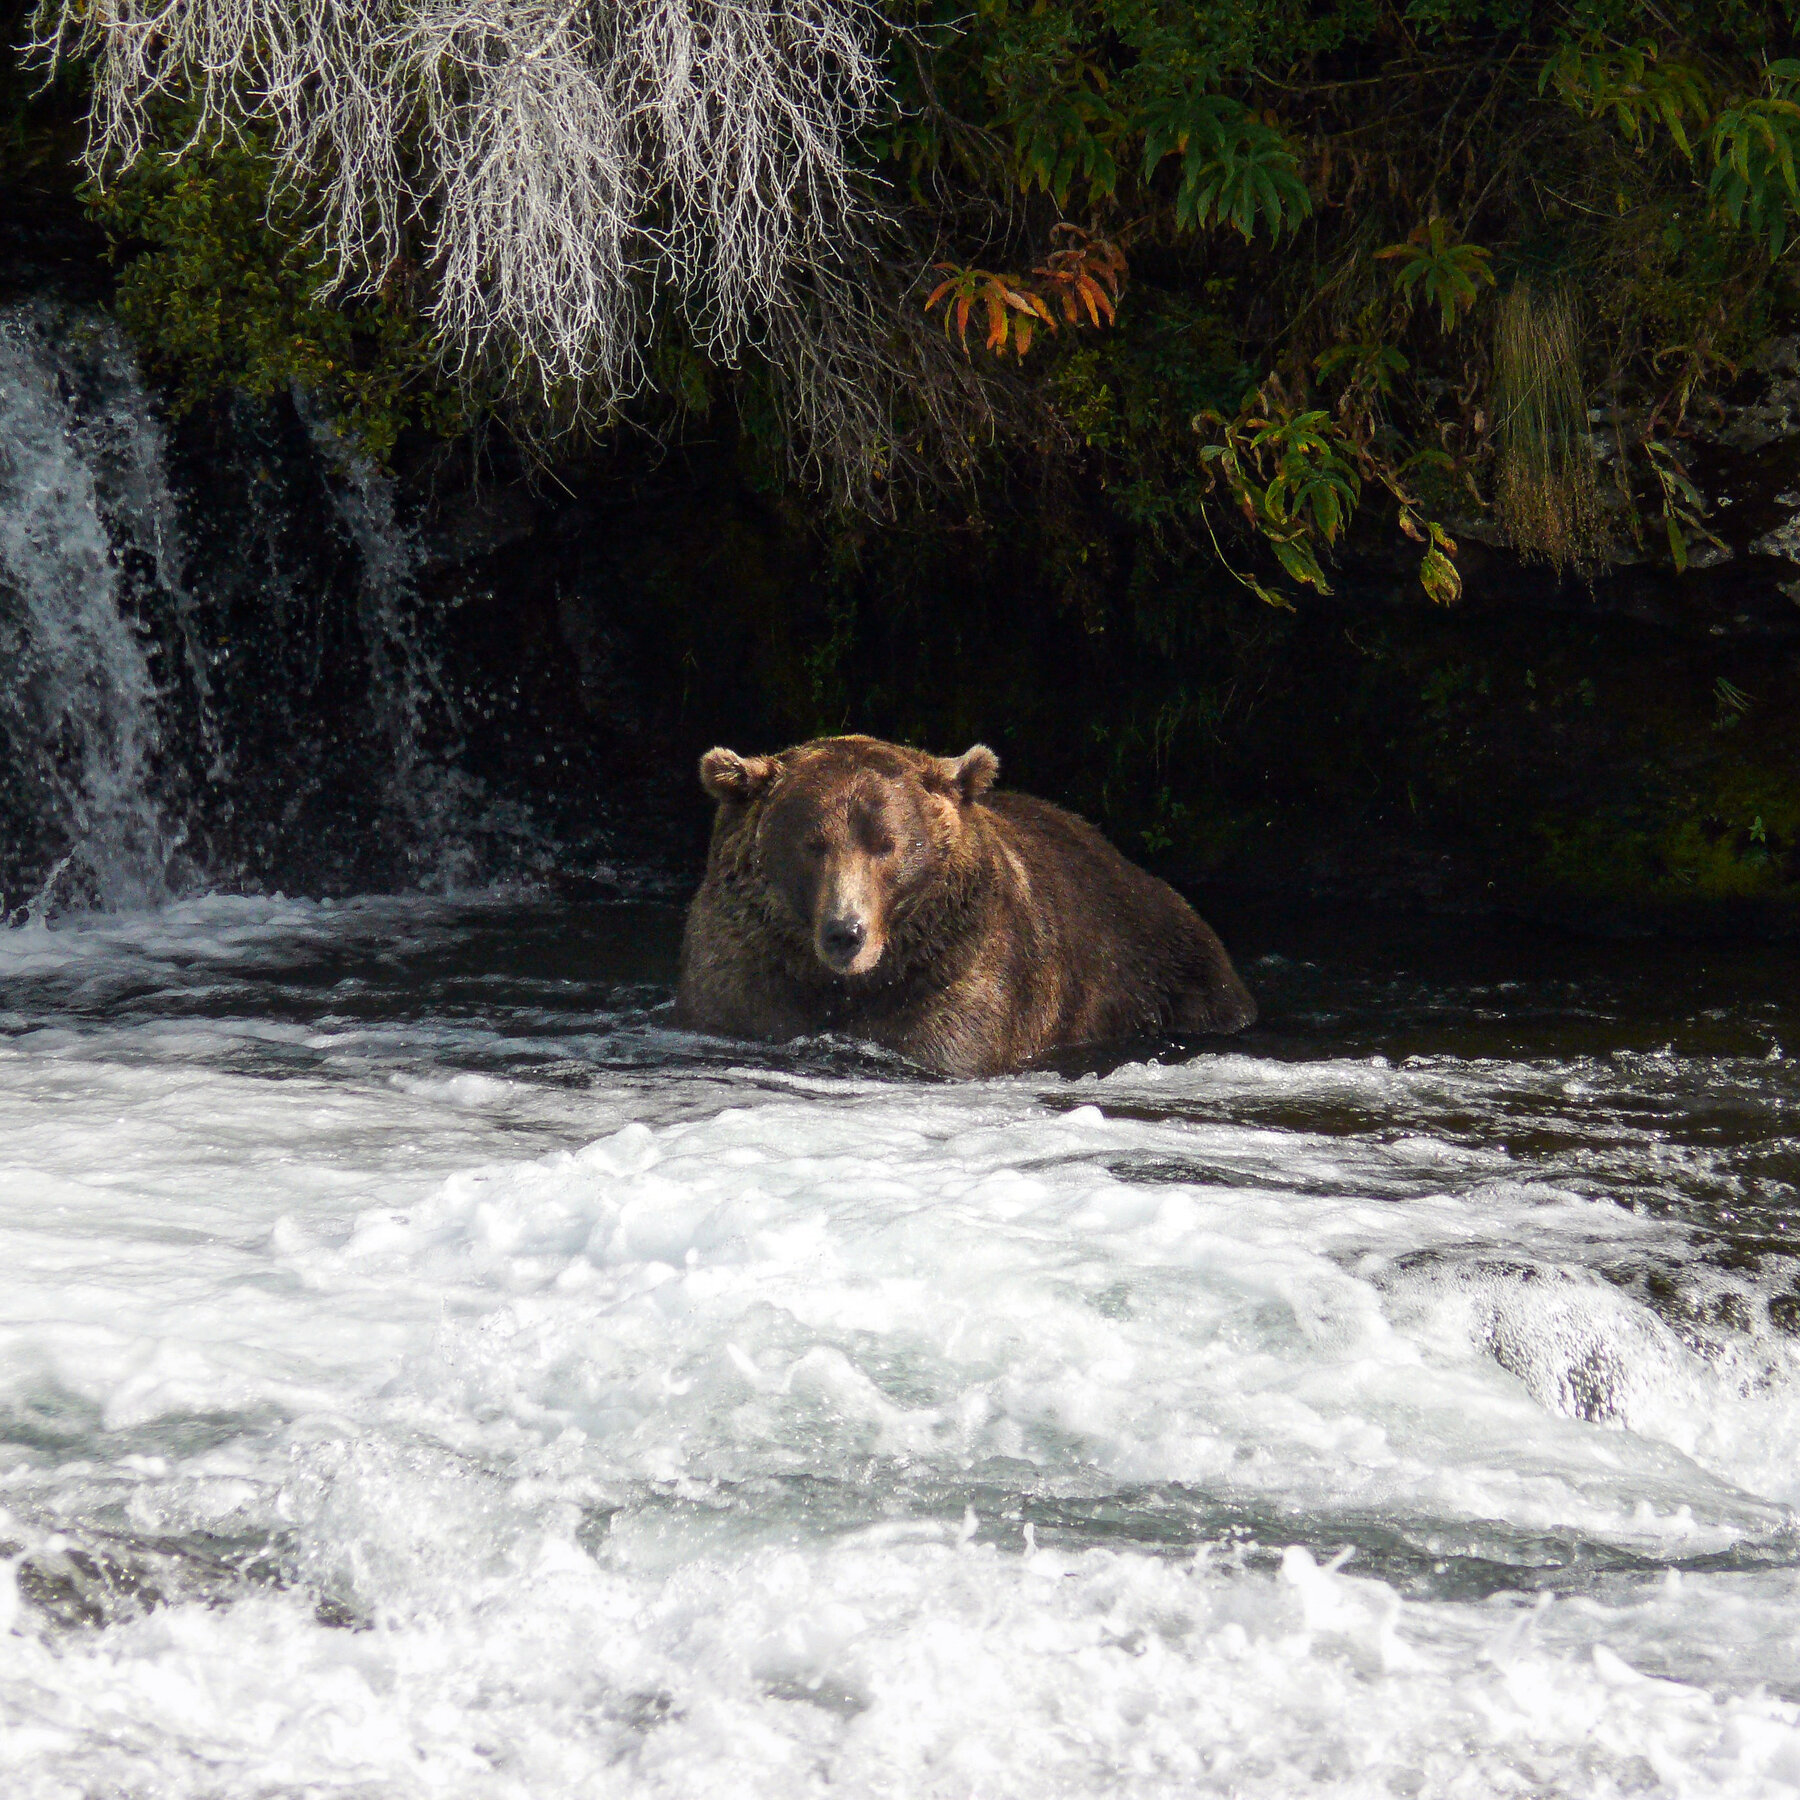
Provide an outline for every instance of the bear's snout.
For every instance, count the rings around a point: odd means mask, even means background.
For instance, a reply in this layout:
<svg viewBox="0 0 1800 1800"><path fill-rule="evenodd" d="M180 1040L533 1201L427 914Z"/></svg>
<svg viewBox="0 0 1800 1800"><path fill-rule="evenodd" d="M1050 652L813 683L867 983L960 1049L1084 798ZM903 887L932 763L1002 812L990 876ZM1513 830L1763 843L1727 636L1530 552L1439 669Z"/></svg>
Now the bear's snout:
<svg viewBox="0 0 1800 1800"><path fill-rule="evenodd" d="M880 961L885 949L885 896L873 865L867 857L839 855L828 858L813 905L813 947L820 961L837 976L861 976L870 973Z"/></svg>
<svg viewBox="0 0 1800 1800"><path fill-rule="evenodd" d="M840 966L849 963L862 948L867 936L866 927L860 919L852 916L827 919L820 927L819 936L820 947L828 961Z"/></svg>
<svg viewBox="0 0 1800 1800"><path fill-rule="evenodd" d="M814 931L814 948L821 961L834 973L841 976L859 976L871 972L879 962L885 946L882 936L861 911L842 907L825 910Z"/></svg>

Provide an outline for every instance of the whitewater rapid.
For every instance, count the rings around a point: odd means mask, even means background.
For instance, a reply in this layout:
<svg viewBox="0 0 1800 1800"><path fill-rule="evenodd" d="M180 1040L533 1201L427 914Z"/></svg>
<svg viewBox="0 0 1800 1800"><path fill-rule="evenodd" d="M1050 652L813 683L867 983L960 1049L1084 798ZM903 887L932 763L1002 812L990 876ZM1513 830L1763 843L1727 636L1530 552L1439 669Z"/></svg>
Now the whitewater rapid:
<svg viewBox="0 0 1800 1800"><path fill-rule="evenodd" d="M767 1050L683 1037L664 1023L672 913L493 900L212 900L0 933L0 1790L10 1797L609 1796L1742 1795L1800 1794L1800 1294L1790 1225L1799 1091L1777 1002L1670 994L1666 1032L1557 982L1353 991L1294 956L1251 960L1273 1024L1249 1043L975 1083L937 1082L842 1044Z"/></svg>

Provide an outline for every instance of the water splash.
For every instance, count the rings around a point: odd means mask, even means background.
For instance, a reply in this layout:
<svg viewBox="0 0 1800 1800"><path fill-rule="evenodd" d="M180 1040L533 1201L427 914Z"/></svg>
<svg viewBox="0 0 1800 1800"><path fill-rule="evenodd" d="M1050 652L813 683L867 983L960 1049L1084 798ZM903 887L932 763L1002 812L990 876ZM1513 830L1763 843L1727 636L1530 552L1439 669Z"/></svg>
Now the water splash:
<svg viewBox="0 0 1800 1800"><path fill-rule="evenodd" d="M0 684L0 728L10 741L9 823L32 843L43 878L33 905L40 913L57 893L110 911L160 903L192 880L181 855L187 834L165 765L155 637L142 620L160 595L178 637L192 641L176 510L166 482L163 437L126 349L106 323L45 305L0 314L0 620L7 672ZM203 683L203 663L193 655L189 666Z"/></svg>
<svg viewBox="0 0 1800 1800"><path fill-rule="evenodd" d="M474 880L479 861L468 828L483 798L478 784L456 765L462 748L461 718L428 645L424 605L416 585L420 559L416 541L400 520L393 481L358 451L302 390L294 390L294 404L330 476L326 485L336 517L354 545L361 563L354 606L367 657L373 723L388 752L384 799L403 824L417 884L453 890Z"/></svg>
<svg viewBox="0 0 1800 1800"><path fill-rule="evenodd" d="M324 415L296 394L293 410L240 397L189 429L165 430L118 330L100 314L47 302L0 311L0 916L141 910L199 890L336 892L388 888L453 890L542 861L531 821L494 801L465 767L464 724L439 660L445 618L420 582L420 555L390 479L359 456Z"/></svg>

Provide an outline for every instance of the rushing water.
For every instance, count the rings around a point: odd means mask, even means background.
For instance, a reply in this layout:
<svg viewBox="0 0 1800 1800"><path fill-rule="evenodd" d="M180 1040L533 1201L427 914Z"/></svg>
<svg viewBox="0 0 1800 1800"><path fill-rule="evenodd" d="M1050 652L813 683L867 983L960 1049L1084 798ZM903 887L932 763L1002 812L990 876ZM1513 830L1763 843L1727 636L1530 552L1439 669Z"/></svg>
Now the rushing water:
<svg viewBox="0 0 1800 1800"><path fill-rule="evenodd" d="M163 770L153 641L141 618L152 595L165 597L177 622L190 614L177 512L165 479L163 436L114 331L50 308L19 308L0 315L0 594L9 603L0 607L0 727L15 836L44 896L63 879L111 908L166 900L181 878L175 864L185 833L172 807ZM0 885L18 862L17 852L0 860Z"/></svg>
<svg viewBox="0 0 1800 1800"><path fill-rule="evenodd" d="M0 1568L0 1783L9 1797L608 1796L1773 1795L1800 1791L1800 1275L1795 1228L1800 1004L1784 961L1758 953L1429 938L1356 920L1236 925L1268 1022L1248 1039L978 1083L941 1083L840 1043L761 1050L675 1034L664 1010L679 919L668 907L493 900L205 900L0 934Z"/></svg>
<svg viewBox="0 0 1800 1800"><path fill-rule="evenodd" d="M235 405L184 461L118 330L100 314L45 301L0 309L0 915L141 908L209 888L448 887L543 860L530 821L496 800L464 769L460 708L440 670L442 610L419 593L417 551L388 480L356 455L330 422L302 407Z"/></svg>

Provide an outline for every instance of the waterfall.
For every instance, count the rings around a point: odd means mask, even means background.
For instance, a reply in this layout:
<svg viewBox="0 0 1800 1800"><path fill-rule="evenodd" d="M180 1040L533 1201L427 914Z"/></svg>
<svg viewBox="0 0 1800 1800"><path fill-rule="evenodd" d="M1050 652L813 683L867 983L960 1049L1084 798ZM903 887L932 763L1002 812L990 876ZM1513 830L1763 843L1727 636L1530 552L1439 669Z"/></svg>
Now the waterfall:
<svg viewBox="0 0 1800 1800"><path fill-rule="evenodd" d="M469 885L494 861L517 869L532 833L464 770L462 721L439 661L443 616L421 591L418 554L389 479L362 459L314 407L237 399L176 430L161 422L118 330L93 311L43 301L0 311L0 916L149 907L202 888L318 892Z"/></svg>
<svg viewBox="0 0 1800 1800"><path fill-rule="evenodd" d="M187 829L171 802L153 661L157 646L142 620L158 595L179 627L186 610L178 517L166 482L164 440L127 352L106 323L43 305L0 314L0 631L4 636L0 723L7 741L13 823L31 836L44 867L33 905L41 911L62 890L108 911L163 902L189 878L180 861Z"/></svg>
<svg viewBox="0 0 1800 1800"><path fill-rule="evenodd" d="M479 787L454 764L461 747L460 717L422 627L417 545L400 524L393 481L349 444L333 423L301 390L294 391L295 407L331 476L327 488L335 514L357 549L360 564L355 605L368 660L371 716L387 747L386 789L389 805L408 824L410 840L429 861L414 873L436 886L453 886L470 878L477 860L465 832L480 800Z"/></svg>

